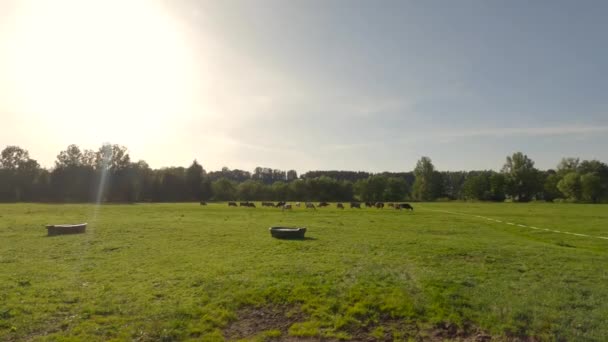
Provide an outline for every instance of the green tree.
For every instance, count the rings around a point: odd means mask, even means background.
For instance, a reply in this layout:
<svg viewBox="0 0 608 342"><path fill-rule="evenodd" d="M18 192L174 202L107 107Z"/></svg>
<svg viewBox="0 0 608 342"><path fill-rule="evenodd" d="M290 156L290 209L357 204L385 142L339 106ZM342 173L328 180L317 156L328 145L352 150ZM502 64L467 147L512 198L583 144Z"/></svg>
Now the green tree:
<svg viewBox="0 0 608 342"><path fill-rule="evenodd" d="M201 188L204 171L203 167L195 159L192 164L187 168L186 173L186 186L188 187L190 196L189 200L195 200L200 201L202 198Z"/></svg>
<svg viewBox="0 0 608 342"><path fill-rule="evenodd" d="M212 190L214 195L214 199L220 201L235 200L237 197L237 189L235 183L225 178L221 178L212 183Z"/></svg>
<svg viewBox="0 0 608 342"><path fill-rule="evenodd" d="M596 203L599 201L602 195L603 191L601 179L596 173L586 173L580 177L581 193L581 198L585 201Z"/></svg>
<svg viewBox="0 0 608 342"><path fill-rule="evenodd" d="M562 194L557 186L561 178L557 173L553 172L554 173L547 173L543 186L543 194L544 200L550 202L562 196Z"/></svg>
<svg viewBox="0 0 608 342"><path fill-rule="evenodd" d="M493 172L489 179L490 187L490 200L495 201L501 202L505 200L506 196L505 190L506 188L506 177L502 174Z"/></svg>
<svg viewBox="0 0 608 342"><path fill-rule="evenodd" d="M487 172L483 173L469 176L465 181L463 187L463 194L466 199L481 200L489 200L491 196L490 185L490 178Z"/></svg>
<svg viewBox="0 0 608 342"><path fill-rule="evenodd" d="M259 200L263 198L263 184L260 182L252 180L246 180L245 182L241 183L237 186L238 199L241 200L248 201Z"/></svg>
<svg viewBox="0 0 608 342"><path fill-rule="evenodd" d="M441 189L441 175L435 171L434 167L430 158L428 157L422 157L417 163L414 171L415 179L412 194L415 199L423 201L431 201L436 199L440 195Z"/></svg>
<svg viewBox="0 0 608 342"><path fill-rule="evenodd" d="M34 184L40 171L40 167L37 161L30 158L28 151L17 146L7 146L0 154L0 175L3 179L3 183L0 187L0 200L7 201L20 201L33 199L34 195Z"/></svg>
<svg viewBox="0 0 608 342"><path fill-rule="evenodd" d="M523 202L527 202L534 198L535 195L541 191L542 187L542 183L540 175L538 171L534 166L534 162L520 151L508 157L502 169L502 173L504 174L506 183L506 194L516 201Z"/></svg>
<svg viewBox="0 0 608 342"><path fill-rule="evenodd" d="M393 177L389 177L385 184L385 188L383 194L383 201L400 201L405 200L408 195L408 186L405 180L401 178Z"/></svg>
<svg viewBox="0 0 608 342"><path fill-rule="evenodd" d="M577 201L581 199L582 190L581 185L580 175L576 172L569 172L558 182L557 186L561 193L562 193L568 198Z"/></svg>
<svg viewBox="0 0 608 342"><path fill-rule="evenodd" d="M557 173L561 176L563 176L571 172L575 172L579 171L580 162L580 158L568 157L566 158L562 158L560 162L558 163L557 168Z"/></svg>
<svg viewBox="0 0 608 342"><path fill-rule="evenodd" d="M279 200L286 200L290 198L290 189L288 184L283 181L275 181L271 186L271 193L273 194L273 198Z"/></svg>
<svg viewBox="0 0 608 342"><path fill-rule="evenodd" d="M289 170L286 175L288 183L289 182L296 180L298 177L296 170Z"/></svg>

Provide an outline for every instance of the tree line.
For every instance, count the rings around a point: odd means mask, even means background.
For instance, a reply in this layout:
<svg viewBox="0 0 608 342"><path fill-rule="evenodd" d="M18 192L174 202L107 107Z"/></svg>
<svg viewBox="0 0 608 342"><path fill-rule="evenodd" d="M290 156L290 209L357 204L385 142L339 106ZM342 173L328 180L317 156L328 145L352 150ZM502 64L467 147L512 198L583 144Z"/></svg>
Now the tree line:
<svg viewBox="0 0 608 342"><path fill-rule="evenodd" d="M608 202L608 166L600 161L564 157L553 170L538 170L528 156L520 152L508 156L500 171L437 171L429 157L422 157L411 172L397 172L370 173L359 171L309 171L299 176L295 170L284 171L265 167L257 167L253 172L225 167L218 171L207 171L195 159L189 167L172 167L153 169L143 160L133 162L126 148L120 145L104 144L97 150L82 149L72 144L58 154L54 165L51 169L42 168L37 161L31 158L27 150L17 146L8 146L2 150L0 158L0 202L90 202L94 201L113 202L159 202L252 200L321 201L423 201L448 200L510 201L525 202L535 200L598 203Z"/></svg>

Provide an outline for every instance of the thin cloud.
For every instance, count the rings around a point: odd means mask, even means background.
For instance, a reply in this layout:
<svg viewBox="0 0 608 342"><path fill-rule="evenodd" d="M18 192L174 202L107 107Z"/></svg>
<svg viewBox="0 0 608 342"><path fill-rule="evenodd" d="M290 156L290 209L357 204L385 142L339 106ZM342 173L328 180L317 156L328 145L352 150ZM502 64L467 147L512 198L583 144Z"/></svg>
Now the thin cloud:
<svg viewBox="0 0 608 342"><path fill-rule="evenodd" d="M436 135L442 137L461 138L493 136L499 137L516 136L545 136L568 135L583 135L597 133L608 132L608 126L596 125L570 125L566 126L531 127L505 128L491 128L457 131L452 131L443 132Z"/></svg>
<svg viewBox="0 0 608 342"><path fill-rule="evenodd" d="M419 134L411 134L406 138L395 138L387 137L386 140L378 141L352 142L342 142L331 144L325 148L338 151L375 147L386 146L393 144L402 144L429 141L451 142L458 139L489 137L527 136L531 137L569 135L584 136L584 135L608 132L608 126L598 125L594 126L588 125L575 125L573 126L526 127L512 128L480 128L472 130L461 130L437 131L433 132L427 129L421 131L429 131L423 135Z"/></svg>

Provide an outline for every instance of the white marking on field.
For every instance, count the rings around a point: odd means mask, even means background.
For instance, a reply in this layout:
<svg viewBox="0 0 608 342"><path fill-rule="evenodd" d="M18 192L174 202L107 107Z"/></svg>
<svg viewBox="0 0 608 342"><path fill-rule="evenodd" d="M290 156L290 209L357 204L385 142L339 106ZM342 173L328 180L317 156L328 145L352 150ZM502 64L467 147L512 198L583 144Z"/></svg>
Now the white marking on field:
<svg viewBox="0 0 608 342"><path fill-rule="evenodd" d="M462 213L443 210L423 208L423 209L432 211L441 212L457 215L467 216L471 217L475 217L488 220L493 221L500 223L505 223L509 225L517 226L537 230L542 230L556 233L565 234L582 237L593 238L608 240L608 237L602 236L598 236L569 232L556 230L545 228L540 228L533 226L528 226L521 224L517 224L510 222L504 222L500 220L488 218L483 216Z"/></svg>

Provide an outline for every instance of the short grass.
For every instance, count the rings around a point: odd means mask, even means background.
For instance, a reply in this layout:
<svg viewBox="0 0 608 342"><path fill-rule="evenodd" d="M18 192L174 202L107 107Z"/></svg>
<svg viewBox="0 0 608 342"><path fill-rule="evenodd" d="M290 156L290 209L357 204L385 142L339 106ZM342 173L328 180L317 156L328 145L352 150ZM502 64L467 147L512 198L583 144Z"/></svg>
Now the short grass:
<svg viewBox="0 0 608 342"><path fill-rule="evenodd" d="M325 339L384 340L479 339L490 335L494 340L608 341L608 240L574 236L509 225L445 211L484 216L526 225L598 236L608 236L608 205L542 204L421 203L413 213L393 210L324 208L315 211L299 208L285 212L272 208L230 208L220 203L204 207L194 204L78 205L0 204L0 340L220 340ZM44 224L89 221L86 234L46 238ZM275 225L308 226L307 240L295 241L271 239L267 227Z"/></svg>

